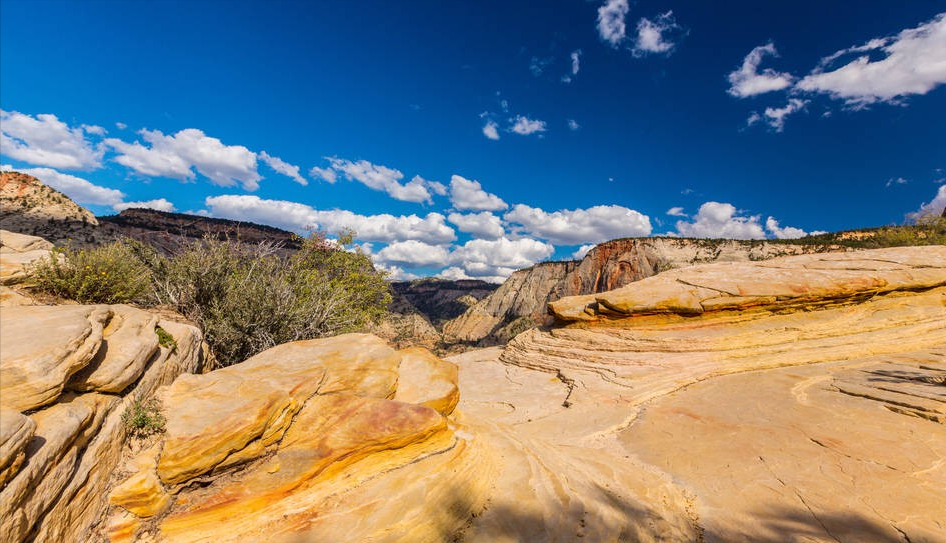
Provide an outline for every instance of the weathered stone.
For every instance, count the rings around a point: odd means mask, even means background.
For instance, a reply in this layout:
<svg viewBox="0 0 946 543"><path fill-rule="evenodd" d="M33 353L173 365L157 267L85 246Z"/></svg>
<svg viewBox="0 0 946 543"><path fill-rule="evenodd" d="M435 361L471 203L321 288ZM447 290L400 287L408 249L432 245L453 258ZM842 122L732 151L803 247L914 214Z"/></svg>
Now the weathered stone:
<svg viewBox="0 0 946 543"><path fill-rule="evenodd" d="M103 334L103 327L113 312L106 306L18 306L6 308L0 313L0 405L20 411L32 410L55 401L72 375L89 363L99 347Z"/></svg>
<svg viewBox="0 0 946 543"><path fill-rule="evenodd" d="M17 473L25 458L24 450L31 439L35 430L35 424L30 418L10 409L0 407L0 490Z"/></svg>
<svg viewBox="0 0 946 543"><path fill-rule="evenodd" d="M116 393L120 392L139 378L149 360L158 350L158 337L154 331L159 319L156 315L127 306L111 306L114 313L103 333L102 344L94 358L70 379L69 388L79 391L93 391Z"/></svg>
<svg viewBox="0 0 946 543"><path fill-rule="evenodd" d="M399 351L401 357L398 369L398 382L394 400L425 406L436 410L444 415L450 415L460 398L457 382L457 368L454 364L441 360L425 349L412 348Z"/></svg>
<svg viewBox="0 0 946 543"><path fill-rule="evenodd" d="M53 245L42 238L13 232L6 230L0 230L0 285L9 285L18 283L26 279L28 266L37 260L49 256Z"/></svg>
<svg viewBox="0 0 946 543"><path fill-rule="evenodd" d="M171 503L171 498L165 489L156 473L156 457L160 451L157 443L131 460L129 468L133 474L110 492L109 497L110 504L119 506L140 518L147 518L163 512Z"/></svg>

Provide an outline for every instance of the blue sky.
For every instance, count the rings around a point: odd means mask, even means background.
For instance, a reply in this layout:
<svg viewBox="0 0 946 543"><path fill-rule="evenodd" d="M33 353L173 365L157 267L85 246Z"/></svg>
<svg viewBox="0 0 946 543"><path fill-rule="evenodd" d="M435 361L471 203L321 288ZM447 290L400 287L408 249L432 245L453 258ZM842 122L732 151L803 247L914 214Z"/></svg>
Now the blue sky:
<svg viewBox="0 0 946 543"><path fill-rule="evenodd" d="M4 0L0 4L0 95L3 167L30 172L101 215L133 204L249 220L296 230L353 228L376 262L400 277L432 275L500 280L513 270L542 260L568 258L591 244L621 236L672 235L768 238L903 222L916 211L941 209L946 203L946 14L942 2L733 2L622 0L543 2L237 2L233 1L67 2Z"/></svg>

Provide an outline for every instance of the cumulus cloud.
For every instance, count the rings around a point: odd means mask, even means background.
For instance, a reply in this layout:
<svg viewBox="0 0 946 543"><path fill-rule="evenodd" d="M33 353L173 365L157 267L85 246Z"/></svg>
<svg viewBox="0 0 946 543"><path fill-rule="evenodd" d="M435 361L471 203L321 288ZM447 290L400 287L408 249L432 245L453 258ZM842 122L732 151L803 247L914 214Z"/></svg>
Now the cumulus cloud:
<svg viewBox="0 0 946 543"><path fill-rule="evenodd" d="M389 244L377 253L377 259L386 264L399 264L405 267L412 268L439 266L446 265L450 254L448 248L442 245L434 245L415 240L407 240Z"/></svg>
<svg viewBox="0 0 946 543"><path fill-rule="evenodd" d="M498 132L498 124L492 120L488 120L482 129L482 133L489 139L494 140L499 140L500 136Z"/></svg>
<svg viewBox="0 0 946 543"><path fill-rule="evenodd" d="M115 161L143 175L173 178L188 182L195 179L194 170L208 178L214 184L227 187L239 184L246 190L256 190L261 177L257 171L257 155L244 146L223 144L219 139L205 135L203 131L191 128L182 130L172 135L166 135L157 130L141 130L139 134L146 144L139 142L129 143L113 138L104 140L105 145L119 153Z"/></svg>
<svg viewBox="0 0 946 543"><path fill-rule="evenodd" d="M455 224L461 232L466 232L478 238L492 240L505 236L505 231L500 218L492 213L485 211L484 212L467 214L453 213L449 214L447 218L449 222Z"/></svg>
<svg viewBox="0 0 946 543"><path fill-rule="evenodd" d="M579 129L580 127L579 123L576 120L572 119L568 119L567 121L567 125L570 130L575 131Z"/></svg>
<svg viewBox="0 0 946 543"><path fill-rule="evenodd" d="M809 101L796 98L790 98L785 106L779 108L767 107L764 111L764 115L760 115L756 112L752 112L747 121L747 125L752 125L763 121L777 132L782 132L787 117L797 112L805 109Z"/></svg>
<svg viewBox="0 0 946 543"><path fill-rule="evenodd" d="M536 133L546 132L546 124L544 121L531 119L521 115L517 115L514 119L511 119L511 125L510 130L516 134L525 135Z"/></svg>
<svg viewBox="0 0 946 543"><path fill-rule="evenodd" d="M907 218L913 221L930 215L937 216L941 216L946 208L946 185L941 185L933 199L929 202L922 204L920 208L916 211L908 214Z"/></svg>
<svg viewBox="0 0 946 543"><path fill-rule="evenodd" d="M607 42L613 47L617 48L620 43L624 40L626 33L626 29L625 18L629 10L628 0L606 0L604 4L598 8L597 28L601 39Z"/></svg>
<svg viewBox="0 0 946 543"><path fill-rule="evenodd" d="M437 193L442 188L441 184L428 181L417 175L404 185L399 182L405 175L398 170L381 165L377 165L365 160L360 160L356 162L336 157L326 157L330 164L330 169L312 168L310 173L315 177L319 177L333 184L339 175L351 181L357 181L374 190L381 191L398 200L419 203L432 203L432 197L431 192Z"/></svg>
<svg viewBox="0 0 946 543"><path fill-rule="evenodd" d="M319 210L307 205L290 201L262 199L253 195L223 195L207 198L205 202L211 216L262 223L295 231L317 228L330 233L345 230L353 230L359 240L389 243L408 240L415 240L433 244L450 243L456 239L455 231L446 224L444 215L432 212L423 217L415 215L397 216L388 214L362 215L345 210Z"/></svg>
<svg viewBox="0 0 946 543"><path fill-rule="evenodd" d="M258 154L260 159L275 171L289 177L301 185L305 186L309 183L305 178L301 176L299 167L288 163L277 157L270 155L264 151L263 151Z"/></svg>
<svg viewBox="0 0 946 543"><path fill-rule="evenodd" d="M481 184L475 180L470 180L458 175L452 175L450 185L450 201L454 208L458 210L487 211L500 211L508 208L508 204L499 197L483 190Z"/></svg>
<svg viewBox="0 0 946 543"><path fill-rule="evenodd" d="M84 179L48 168L17 168L16 171L35 177L47 185L64 194L77 203L91 205L113 206L122 202L125 196L121 191L96 185ZM14 171L11 165L3 165L0 170L5 171Z"/></svg>
<svg viewBox="0 0 946 543"><path fill-rule="evenodd" d="M814 70L797 83L797 89L804 91L823 93L844 101L847 105L857 108L879 102L898 103L908 95L924 95L946 81L946 12L937 15L931 20L916 27L903 30L894 36L873 39L862 45L841 50L824 58ZM848 63L836 68L831 68L839 59L851 55L860 55ZM886 55L880 59L871 61L870 53Z"/></svg>
<svg viewBox="0 0 946 543"><path fill-rule="evenodd" d="M108 131L103 127L95 125L82 124L81 127L85 133L100 136L104 136Z"/></svg>
<svg viewBox="0 0 946 543"><path fill-rule="evenodd" d="M683 217L688 216L684 212L684 208L680 207L673 207L667 210L666 214L670 216Z"/></svg>
<svg viewBox="0 0 946 543"><path fill-rule="evenodd" d="M563 210L551 212L521 204L517 204L504 217L508 222L520 225L517 229L531 236L547 240L554 244L571 245L583 243L598 243L616 238L649 236L652 228L649 217L626 207L614 205L602 205L585 209Z"/></svg>
<svg viewBox="0 0 946 543"><path fill-rule="evenodd" d="M175 207L173 203L164 198L145 201L123 202L112 206L115 211L121 211L126 209L137 208L150 209L167 212L171 212L175 211Z"/></svg>
<svg viewBox="0 0 946 543"><path fill-rule="evenodd" d="M103 154L102 149L94 147L86 138L85 132L82 127L71 128L52 114L40 114L35 117L17 112L0 111L0 149L6 157L36 165L73 170L88 170L100 167Z"/></svg>
<svg viewBox="0 0 946 543"><path fill-rule="evenodd" d="M594 244L586 244L579 247L576 251L572 253L571 257L576 260L580 260L584 258L590 250L597 246Z"/></svg>
<svg viewBox="0 0 946 543"><path fill-rule="evenodd" d="M793 227L780 227L777 220L770 216L766 221L766 228L776 239L795 239L804 237L809 234L801 229Z"/></svg>
<svg viewBox="0 0 946 543"><path fill-rule="evenodd" d="M737 209L731 204L710 201L703 204L691 222L681 221L676 222L677 231L681 236L696 238L754 239L765 239L765 234L761 225L759 216L746 217L737 215Z"/></svg>
<svg viewBox="0 0 946 543"><path fill-rule="evenodd" d="M681 28L676 22L672 11L668 11L659 15L653 20L646 18L641 18L637 25L637 34L632 52L636 56L640 57L649 54L662 54L669 55L676 45L672 34L680 32Z"/></svg>
<svg viewBox="0 0 946 543"><path fill-rule="evenodd" d="M740 98L744 98L774 91L783 90L793 85L794 78L790 73L778 72L770 68L765 69L759 72L759 67L765 55L778 57L778 53L773 43L766 44L766 45L755 47L745 58L741 67L730 73L727 78L731 85L727 92L731 95Z"/></svg>
<svg viewBox="0 0 946 543"><path fill-rule="evenodd" d="M456 248L450 256L450 263L460 267L468 276L488 280L507 277L518 269L531 266L538 262L547 258L554 253L554 247L547 243L532 239L524 238L513 240L503 237L495 240L474 239Z"/></svg>

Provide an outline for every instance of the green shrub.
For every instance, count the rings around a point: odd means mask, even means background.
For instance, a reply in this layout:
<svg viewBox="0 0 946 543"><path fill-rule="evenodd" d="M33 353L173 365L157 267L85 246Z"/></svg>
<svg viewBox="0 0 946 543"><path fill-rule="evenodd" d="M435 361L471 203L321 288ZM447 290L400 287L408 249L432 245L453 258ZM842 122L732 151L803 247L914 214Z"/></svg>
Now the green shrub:
<svg viewBox="0 0 946 543"><path fill-rule="evenodd" d="M176 341L173 336L161 327L156 327L155 332L158 337L160 346L169 349L173 352L177 350L177 345Z"/></svg>
<svg viewBox="0 0 946 543"><path fill-rule="evenodd" d="M226 366L240 362L261 351L285 342L322 337L360 330L383 317L391 298L383 273L376 271L367 255L345 250L343 244L352 242L348 235L338 245L328 241L322 235L313 235L302 242L300 249L287 256L271 245L248 246L235 242L210 238L186 243L174 256L156 261L152 268L157 302L172 306L199 326L219 365Z"/></svg>
<svg viewBox="0 0 946 543"><path fill-rule="evenodd" d="M47 292L83 303L124 303L145 301L149 296L151 281L149 268L137 257L129 244L123 241L108 244L88 249L56 248L49 257L38 261L30 267L31 278L38 288Z"/></svg>
<svg viewBox="0 0 946 543"><path fill-rule="evenodd" d="M157 399L153 398L146 401L135 400L122 414L122 422L128 434L134 437L142 438L165 431L166 420L161 411L161 406Z"/></svg>

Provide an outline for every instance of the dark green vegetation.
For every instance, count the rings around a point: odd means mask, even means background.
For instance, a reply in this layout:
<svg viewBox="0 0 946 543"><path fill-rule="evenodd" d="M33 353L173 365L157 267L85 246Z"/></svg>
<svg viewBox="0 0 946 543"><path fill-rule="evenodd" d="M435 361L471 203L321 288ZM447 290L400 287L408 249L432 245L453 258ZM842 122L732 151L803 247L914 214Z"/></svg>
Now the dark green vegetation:
<svg viewBox="0 0 946 543"><path fill-rule="evenodd" d="M112 303L133 302L147 306L170 306L198 325L220 366L232 365L268 348L285 342L322 337L360 330L384 317L391 298L384 274L376 270L365 254L345 250L352 240L350 233L336 244L318 233L298 241L299 248L287 256L278 245L262 243L254 246L208 236L200 240L184 240L171 256L164 256L148 245L126 239L96 248L58 251L55 257L41 262L32 269L33 280L40 289L62 297L86 303Z"/></svg>
<svg viewBox="0 0 946 543"><path fill-rule="evenodd" d="M122 414L122 422L128 435L135 437L142 438L165 431L166 419L162 413L160 404L155 397L143 402L139 400L134 401Z"/></svg>
<svg viewBox="0 0 946 543"><path fill-rule="evenodd" d="M173 336L161 327L156 327L155 332L159 339L159 346L170 349L173 353L177 348L177 343Z"/></svg>
<svg viewBox="0 0 946 543"><path fill-rule="evenodd" d="M840 245L847 247L865 249L904 246L935 245L946 245L946 217L926 216L917 220L916 224L883 227L814 235L794 240L773 240L773 241L808 244L817 244Z"/></svg>

